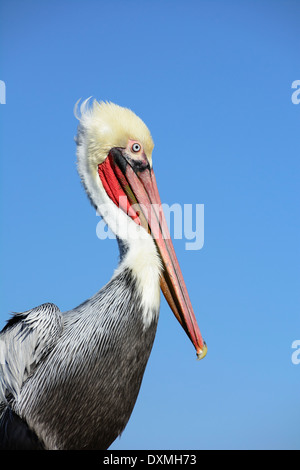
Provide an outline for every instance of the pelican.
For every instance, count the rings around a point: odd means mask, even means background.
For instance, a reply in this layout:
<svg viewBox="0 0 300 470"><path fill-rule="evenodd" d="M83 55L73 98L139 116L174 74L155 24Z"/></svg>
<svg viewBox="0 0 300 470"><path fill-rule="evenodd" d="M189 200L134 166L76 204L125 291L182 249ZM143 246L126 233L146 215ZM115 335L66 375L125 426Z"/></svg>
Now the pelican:
<svg viewBox="0 0 300 470"><path fill-rule="evenodd" d="M77 148L77 166L82 183L91 202L117 238L120 252L120 262L110 281L96 294L75 308L62 313L56 305L47 303L22 313L14 314L7 322L0 335L0 449L60 450L83 449L107 449L125 428L135 404L156 333L160 304L161 289L171 309L193 344L200 360L206 355L207 349L200 332L174 250L162 209L152 165L153 141L150 132L142 120L131 110L112 103L85 100L76 112L79 122L76 140Z"/></svg>

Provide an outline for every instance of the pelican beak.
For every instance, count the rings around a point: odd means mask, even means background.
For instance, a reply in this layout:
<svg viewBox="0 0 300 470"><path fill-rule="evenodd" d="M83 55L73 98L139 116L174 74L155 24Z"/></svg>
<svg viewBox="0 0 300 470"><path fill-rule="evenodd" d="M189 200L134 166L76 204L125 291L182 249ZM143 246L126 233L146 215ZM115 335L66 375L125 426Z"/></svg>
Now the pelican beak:
<svg viewBox="0 0 300 470"><path fill-rule="evenodd" d="M163 269L161 277L161 289L171 309L195 347L198 360L204 358L207 353L207 347L201 335L177 258L174 249L163 211L154 173L148 162L134 161L127 155L125 149L113 148L103 163L99 165L98 172L105 190L112 200L122 209L137 223L143 226L152 236L155 242L162 261ZM127 195L126 205L120 196ZM119 201L123 201L120 205Z"/></svg>

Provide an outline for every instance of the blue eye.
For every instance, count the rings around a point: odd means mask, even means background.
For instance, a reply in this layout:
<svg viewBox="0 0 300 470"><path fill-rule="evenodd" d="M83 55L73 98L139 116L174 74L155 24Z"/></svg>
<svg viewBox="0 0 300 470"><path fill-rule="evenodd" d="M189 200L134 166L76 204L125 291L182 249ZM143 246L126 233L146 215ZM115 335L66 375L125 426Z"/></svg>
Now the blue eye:
<svg viewBox="0 0 300 470"><path fill-rule="evenodd" d="M132 151L136 153L140 151L141 149L141 145L137 143L134 143L132 146Z"/></svg>

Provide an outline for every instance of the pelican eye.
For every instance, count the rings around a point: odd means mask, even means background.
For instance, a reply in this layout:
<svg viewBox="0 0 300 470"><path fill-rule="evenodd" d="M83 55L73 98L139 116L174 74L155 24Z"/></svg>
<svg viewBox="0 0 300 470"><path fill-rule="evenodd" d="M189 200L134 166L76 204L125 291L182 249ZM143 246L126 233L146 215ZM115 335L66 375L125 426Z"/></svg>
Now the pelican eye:
<svg viewBox="0 0 300 470"><path fill-rule="evenodd" d="M141 149L141 145L138 143L134 143L131 148L132 148L132 151L136 153L140 151Z"/></svg>

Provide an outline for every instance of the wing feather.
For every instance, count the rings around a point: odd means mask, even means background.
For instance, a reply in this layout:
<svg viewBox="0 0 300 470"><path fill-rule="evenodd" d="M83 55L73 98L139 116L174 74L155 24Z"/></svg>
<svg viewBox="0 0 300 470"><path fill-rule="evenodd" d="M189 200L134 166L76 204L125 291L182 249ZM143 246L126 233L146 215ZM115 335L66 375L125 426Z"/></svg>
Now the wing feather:
<svg viewBox="0 0 300 470"><path fill-rule="evenodd" d="M56 305L50 303L46 303L24 313L17 313L8 321L6 325L0 333L0 403L6 403L9 395L16 399L24 382L33 372L36 367L53 347L62 333L63 325L62 314Z"/></svg>

